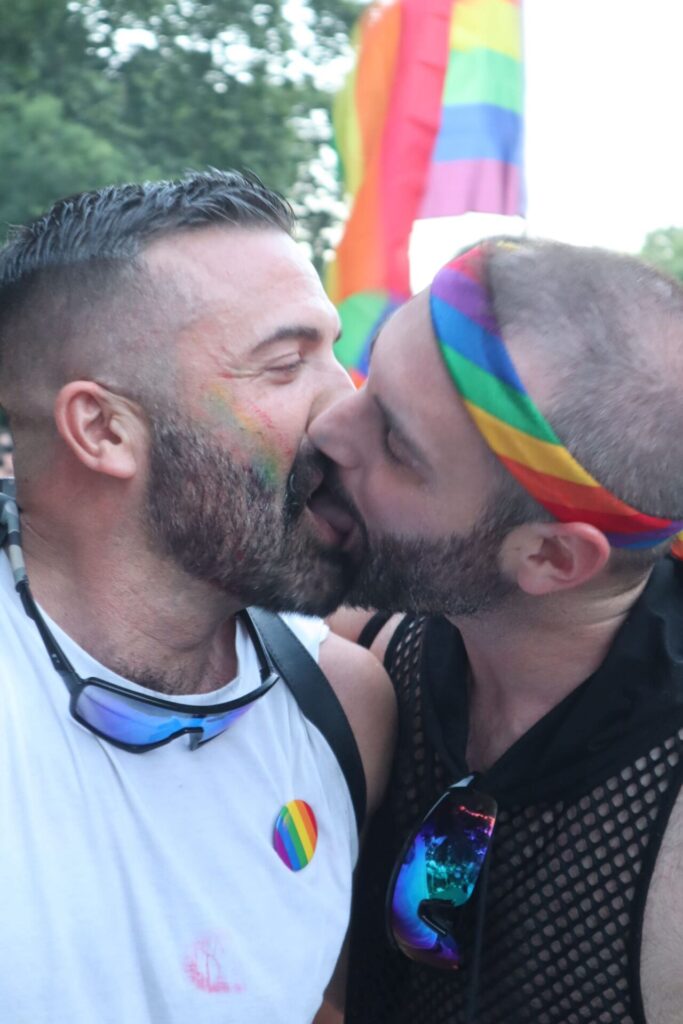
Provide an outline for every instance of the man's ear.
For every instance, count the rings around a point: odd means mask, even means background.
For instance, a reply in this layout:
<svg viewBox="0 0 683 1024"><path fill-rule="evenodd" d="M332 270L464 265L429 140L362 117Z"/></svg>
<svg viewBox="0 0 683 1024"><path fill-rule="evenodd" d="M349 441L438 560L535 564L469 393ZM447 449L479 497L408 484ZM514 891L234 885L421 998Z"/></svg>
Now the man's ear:
<svg viewBox="0 0 683 1024"><path fill-rule="evenodd" d="M533 596L539 596L577 587L589 581L602 571L610 557L610 545L604 534L592 525L577 522L569 523L552 522L548 523L529 523L512 530L503 543L501 555L505 571L515 576L521 590Z"/></svg>
<svg viewBox="0 0 683 1024"><path fill-rule="evenodd" d="M75 457L88 469L121 479L131 479L135 474L140 456L141 422L138 407L128 400L111 392L93 381L69 381L56 396L54 411L57 430Z"/></svg>

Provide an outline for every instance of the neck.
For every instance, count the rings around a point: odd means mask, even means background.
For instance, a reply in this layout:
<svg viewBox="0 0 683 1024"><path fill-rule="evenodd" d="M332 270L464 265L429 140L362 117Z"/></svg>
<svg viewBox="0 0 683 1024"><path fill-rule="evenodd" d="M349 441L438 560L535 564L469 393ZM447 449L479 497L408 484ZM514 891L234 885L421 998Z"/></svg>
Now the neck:
<svg viewBox="0 0 683 1024"><path fill-rule="evenodd" d="M129 524L94 536L86 531L57 537L53 528L44 531L40 522L26 513L22 518L23 547L32 594L51 618L82 648L108 668L129 679L165 693L182 694L209 692L229 682L236 673L235 633L234 616L241 606L210 584L190 578L170 560L153 553Z"/></svg>
<svg viewBox="0 0 683 1024"><path fill-rule="evenodd" d="M541 599L526 598L483 616L454 621L462 634L468 657L470 673L469 725L467 752L468 765L473 770L484 771L497 761L508 748L595 671L604 660L617 632L646 583L646 579L619 593L587 594L585 590Z"/></svg>

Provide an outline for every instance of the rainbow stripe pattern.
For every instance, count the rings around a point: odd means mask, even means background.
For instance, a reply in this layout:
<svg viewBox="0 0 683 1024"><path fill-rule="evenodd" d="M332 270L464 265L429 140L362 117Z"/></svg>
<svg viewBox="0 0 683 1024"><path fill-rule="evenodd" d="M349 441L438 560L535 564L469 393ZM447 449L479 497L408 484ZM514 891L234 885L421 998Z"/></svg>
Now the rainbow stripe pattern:
<svg viewBox="0 0 683 1024"><path fill-rule="evenodd" d="M671 520L640 513L602 487L576 460L562 443L528 394L510 358L489 303L484 283L484 270L487 248L484 243L455 258L438 273L431 287L430 302L433 326L445 363L471 417L489 446L508 470L531 495L558 520L590 523L602 531L613 547L632 549L652 547L678 534L675 552L680 558L683 553L683 520Z"/></svg>
<svg viewBox="0 0 683 1024"><path fill-rule="evenodd" d="M281 808L275 823L273 834L273 847L283 862L291 871L299 871L309 864L316 849L318 832L316 819L313 811L309 804L302 800L297 799L289 802Z"/></svg>
<svg viewBox="0 0 683 1024"><path fill-rule="evenodd" d="M523 65L522 61L520 0L459 0L453 5L449 37L449 54L442 99L441 120L419 215L423 218L454 215L469 211L522 215L525 211L525 194L523 176Z"/></svg>
<svg viewBox="0 0 683 1024"><path fill-rule="evenodd" d="M352 37L356 48L356 64L335 103L334 128L345 190L351 201L351 213L326 279L327 291L339 310L344 330L336 352L358 385L366 378L371 340L389 314L410 297L409 241L413 223L418 218L460 214L472 210L500 213L522 213L523 207L521 166L522 82L519 0L395 0L370 5L360 20Z"/></svg>

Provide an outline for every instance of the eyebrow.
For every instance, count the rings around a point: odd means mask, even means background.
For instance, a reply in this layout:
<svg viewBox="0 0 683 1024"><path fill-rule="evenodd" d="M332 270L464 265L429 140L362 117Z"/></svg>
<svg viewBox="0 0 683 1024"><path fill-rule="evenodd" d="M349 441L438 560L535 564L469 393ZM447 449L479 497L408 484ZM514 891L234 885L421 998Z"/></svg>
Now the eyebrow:
<svg viewBox="0 0 683 1024"><path fill-rule="evenodd" d="M422 448L414 441L410 437L405 428L402 424L399 417L385 405L383 401L376 394L372 396L374 401L386 423L387 427L395 434L399 441L406 449L415 460L427 466L429 462Z"/></svg>
<svg viewBox="0 0 683 1024"><path fill-rule="evenodd" d="M293 324L280 327L272 333L259 341L252 351L257 352L272 345L282 341L293 340L300 340L312 344L319 343L322 339L322 332L317 328L306 325ZM333 343L337 342L341 336L341 327L334 339Z"/></svg>

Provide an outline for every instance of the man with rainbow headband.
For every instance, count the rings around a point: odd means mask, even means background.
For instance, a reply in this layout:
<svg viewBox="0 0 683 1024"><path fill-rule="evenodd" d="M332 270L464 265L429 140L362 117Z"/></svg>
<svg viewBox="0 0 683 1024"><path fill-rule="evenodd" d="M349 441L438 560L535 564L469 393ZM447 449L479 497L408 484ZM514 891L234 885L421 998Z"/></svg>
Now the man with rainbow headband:
<svg viewBox="0 0 683 1024"><path fill-rule="evenodd" d="M348 1024L674 1024L682 1019L681 922L683 913L683 565L670 555L680 553L683 524L683 290L634 258L547 242L496 240L464 252L440 271L431 286L396 313L376 338L367 385L329 408L311 426L312 439L335 463L329 488L353 520L344 549L366 554L348 606L385 609L372 618L351 608L337 613L336 628L372 647L392 675L399 709L399 740L390 790L370 831L357 885L345 1018Z"/></svg>

